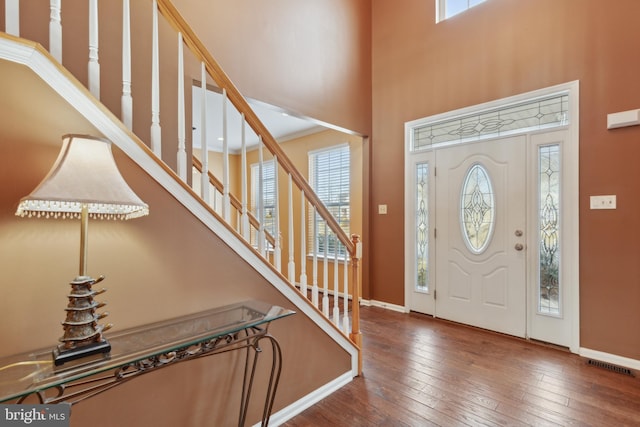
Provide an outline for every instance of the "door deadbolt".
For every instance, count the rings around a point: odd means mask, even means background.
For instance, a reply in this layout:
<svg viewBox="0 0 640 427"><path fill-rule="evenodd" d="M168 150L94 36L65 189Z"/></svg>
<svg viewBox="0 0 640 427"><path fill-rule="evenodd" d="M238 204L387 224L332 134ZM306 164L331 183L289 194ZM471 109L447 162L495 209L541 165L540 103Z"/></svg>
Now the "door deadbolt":
<svg viewBox="0 0 640 427"><path fill-rule="evenodd" d="M519 237L523 236L523 231L518 229L519 230L515 230L515 236Z"/></svg>
<svg viewBox="0 0 640 427"><path fill-rule="evenodd" d="M516 251L522 251L524 249L524 245L520 243L516 243L514 247Z"/></svg>

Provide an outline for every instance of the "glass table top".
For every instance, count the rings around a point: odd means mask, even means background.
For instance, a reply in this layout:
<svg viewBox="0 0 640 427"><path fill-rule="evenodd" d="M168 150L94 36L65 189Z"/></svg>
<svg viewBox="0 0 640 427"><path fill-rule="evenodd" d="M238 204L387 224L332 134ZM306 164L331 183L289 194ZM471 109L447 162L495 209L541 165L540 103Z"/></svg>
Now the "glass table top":
<svg viewBox="0 0 640 427"><path fill-rule="evenodd" d="M59 385L128 365L132 363L225 336L247 329L267 324L272 321L296 313L293 311L259 301L247 301L235 304L141 326L105 335L111 346L110 354L93 356L86 359L82 359L59 366L54 365L50 348L0 358L0 401L8 401Z"/></svg>

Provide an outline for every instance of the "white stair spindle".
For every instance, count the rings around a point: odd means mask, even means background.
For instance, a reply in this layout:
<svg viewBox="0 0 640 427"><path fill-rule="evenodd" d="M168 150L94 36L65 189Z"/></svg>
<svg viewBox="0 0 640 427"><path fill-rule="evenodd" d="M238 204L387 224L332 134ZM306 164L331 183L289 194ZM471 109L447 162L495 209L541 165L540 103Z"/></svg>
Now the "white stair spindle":
<svg viewBox="0 0 640 427"><path fill-rule="evenodd" d="M93 96L100 100L100 78L99 51L98 3L98 0L89 0L89 51L88 74L88 81L89 89Z"/></svg>
<svg viewBox="0 0 640 427"><path fill-rule="evenodd" d="M324 315L329 319L329 315L328 278L328 233L329 229L325 221L324 246L323 273L323 291L322 310Z"/></svg>
<svg viewBox="0 0 640 427"><path fill-rule="evenodd" d="M227 94L226 89L223 89L222 98L222 113L223 145L223 197L222 216L226 223L230 223L230 211L229 176L229 154L228 143L227 120Z"/></svg>
<svg viewBox="0 0 640 427"><path fill-rule="evenodd" d="M20 35L19 23L20 19L19 8L19 0L5 0L5 32L14 36L19 37Z"/></svg>
<svg viewBox="0 0 640 427"><path fill-rule="evenodd" d="M130 15L130 0L123 0L123 31L122 54L122 86L121 109L121 118L126 127L131 131L133 124L133 108L132 91L131 87L132 83L131 72L131 38Z"/></svg>
<svg viewBox="0 0 640 427"><path fill-rule="evenodd" d="M312 296L312 302L315 307L318 307L318 295L319 291L318 286L318 270L317 249L318 247L316 243L318 240L317 212L315 205L314 205L313 212L314 225L313 234L313 259Z"/></svg>
<svg viewBox="0 0 640 427"><path fill-rule="evenodd" d="M348 262L347 257L345 252L345 257L343 263L343 271L344 293L344 301L343 299L344 304L343 325L343 331L347 336L351 332L349 322L349 317L348 306L349 302L348 285Z"/></svg>
<svg viewBox="0 0 640 427"><path fill-rule="evenodd" d="M263 158L262 137L259 135L258 152L259 157L258 168L258 217L259 221L258 244L258 252L265 258L266 252L265 244L264 215L264 199L263 176Z"/></svg>
<svg viewBox="0 0 640 427"><path fill-rule="evenodd" d="M162 157L161 140L160 113L160 96L159 73L159 44L158 21L158 13L157 0L153 0L153 19L152 42L152 94L151 92L152 102L151 110L152 114L151 135L151 149L158 157Z"/></svg>
<svg viewBox="0 0 640 427"><path fill-rule="evenodd" d="M62 36L61 13L61 0L50 0L50 12L49 35L49 50L51 54L58 62L62 63Z"/></svg>
<svg viewBox="0 0 640 427"><path fill-rule="evenodd" d="M274 216L275 228L274 230L275 234L274 261L275 267L278 272L281 272L281 243L280 220L279 197L279 176L278 159L275 155L273 160L274 164Z"/></svg>
<svg viewBox="0 0 640 427"><path fill-rule="evenodd" d="M241 220L241 234L248 243L250 240L250 226L248 213L247 196L247 169L246 146L246 137L245 133L246 127L246 122L244 114L243 112L241 115L241 146L242 144L241 153L241 200L242 207Z"/></svg>
<svg viewBox="0 0 640 427"><path fill-rule="evenodd" d="M207 99L206 76L207 76L204 62L201 62L201 88L200 92L201 98L201 117L200 121L201 159L202 166L201 179L201 198L209 205L211 201L209 186L208 167L208 155L207 132Z"/></svg>
<svg viewBox="0 0 640 427"><path fill-rule="evenodd" d="M177 164L177 171L178 175L183 182L187 182L187 164L186 141L186 127L185 104L184 70L183 39L182 34L180 31L178 34L178 141Z"/></svg>
<svg viewBox="0 0 640 427"><path fill-rule="evenodd" d="M305 219L306 211L306 201L304 191L301 191L301 225L300 230L301 237L300 254L300 267L301 271L300 278L300 290L303 295L307 298L307 285L306 262L306 229L305 225L306 217Z"/></svg>
<svg viewBox="0 0 640 427"><path fill-rule="evenodd" d="M339 270L338 253L338 249L339 243L336 243L335 251L334 256L334 289L333 320L334 323L337 327L339 324L340 317L339 300L340 293L339 290ZM336 238L337 241L337 235Z"/></svg>
<svg viewBox="0 0 640 427"><path fill-rule="evenodd" d="M289 256L288 269L288 278L291 284L295 284L295 274L294 241L294 231L293 208L293 186L292 177L290 173L288 175L288 252Z"/></svg>

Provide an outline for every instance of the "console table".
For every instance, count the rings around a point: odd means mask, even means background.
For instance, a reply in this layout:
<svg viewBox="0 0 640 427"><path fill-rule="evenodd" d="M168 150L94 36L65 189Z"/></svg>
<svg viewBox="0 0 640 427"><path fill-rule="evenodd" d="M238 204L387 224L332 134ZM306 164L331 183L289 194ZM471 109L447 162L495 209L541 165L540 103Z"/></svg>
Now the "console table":
<svg viewBox="0 0 640 427"><path fill-rule="evenodd" d="M107 336L112 348L110 353L54 366L50 348L38 351L0 358L0 402L23 403L28 396L35 396L38 403L51 404L63 402L74 404L105 391L141 375L179 362L226 352L245 349L246 353L238 426L245 424L258 357L261 352L260 342L265 339L271 344L273 357L262 417L262 425L268 425L282 366L282 356L279 344L268 332L270 322L294 314L293 311L258 301L246 301L241 303L220 307L202 312L121 331Z"/></svg>

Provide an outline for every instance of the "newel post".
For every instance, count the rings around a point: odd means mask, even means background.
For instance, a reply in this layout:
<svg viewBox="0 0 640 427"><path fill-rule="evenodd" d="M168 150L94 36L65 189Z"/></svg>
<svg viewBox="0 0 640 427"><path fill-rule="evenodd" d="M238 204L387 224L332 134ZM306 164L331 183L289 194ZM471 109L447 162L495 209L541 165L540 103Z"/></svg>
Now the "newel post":
<svg viewBox="0 0 640 427"><path fill-rule="evenodd" d="M362 336L359 325L360 321L359 306L360 294L359 265L359 261L362 255L362 244L360 241L360 236L353 234L351 237L355 250L351 257L352 267L352 330L349 338L360 348L358 364L358 375L362 374Z"/></svg>

